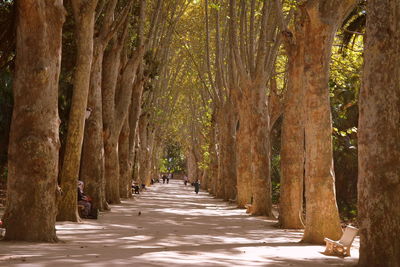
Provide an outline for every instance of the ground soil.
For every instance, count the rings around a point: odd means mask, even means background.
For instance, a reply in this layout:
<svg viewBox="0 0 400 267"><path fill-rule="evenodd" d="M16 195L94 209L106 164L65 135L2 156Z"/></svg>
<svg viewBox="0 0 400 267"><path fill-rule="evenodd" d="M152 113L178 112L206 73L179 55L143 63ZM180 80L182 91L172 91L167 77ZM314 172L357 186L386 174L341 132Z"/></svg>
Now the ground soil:
<svg viewBox="0 0 400 267"><path fill-rule="evenodd" d="M354 266L358 260L358 238L353 244L352 257L342 258L323 255L324 247L299 243L303 231L286 230L275 228L277 220L250 216L242 209L238 209L233 205L214 198L207 193L201 191L197 196L191 186L185 187L182 181L173 179L169 184L156 184L142 193L134 199L125 200L119 205L111 205L111 212L101 213L98 220L85 220L81 223L57 223L57 234L61 242L53 244L16 242L0 242L0 266L123 266L207 266Z"/></svg>

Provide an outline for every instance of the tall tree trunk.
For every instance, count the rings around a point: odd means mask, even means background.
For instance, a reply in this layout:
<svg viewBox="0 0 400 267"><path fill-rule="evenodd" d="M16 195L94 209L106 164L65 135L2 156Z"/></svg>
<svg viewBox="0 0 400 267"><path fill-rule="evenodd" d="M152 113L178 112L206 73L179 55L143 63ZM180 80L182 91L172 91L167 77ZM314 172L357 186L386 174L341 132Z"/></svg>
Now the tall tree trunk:
<svg viewBox="0 0 400 267"><path fill-rule="evenodd" d="M136 149L138 137L138 125L141 109L141 102L144 82L140 74L140 68L138 77L140 80L137 79L133 88L132 99L130 111L129 116L129 126L130 130L129 137L129 166L128 175L130 180L134 180L135 156L137 153L137 149Z"/></svg>
<svg viewBox="0 0 400 267"><path fill-rule="evenodd" d="M222 114L224 114L218 124L220 131L220 139L219 144L220 150L218 171L221 173L218 177L223 177L224 183L224 193L223 198L225 201L232 200L236 198L236 168L233 167L236 165L235 142L235 122L233 106L231 100L227 99L222 108Z"/></svg>
<svg viewBox="0 0 400 267"><path fill-rule="evenodd" d="M188 176L190 180L190 182L193 182L200 178L198 175L197 167L197 163L195 154L192 148L190 148L188 152L187 158L187 162Z"/></svg>
<svg viewBox="0 0 400 267"><path fill-rule="evenodd" d="M285 96L284 108L281 139L282 139L281 148L281 173L279 211L279 223L282 228L296 229L300 229L304 228L303 219L303 206L304 160L304 119L302 115L304 114L304 48L304 30L300 11L295 16L295 28L293 32L294 40L287 40L286 47L288 58L288 87Z"/></svg>
<svg viewBox="0 0 400 267"><path fill-rule="evenodd" d="M372 0L367 3L368 16L366 29L365 60L362 85L359 104L360 108L358 136L359 151L358 202L360 229L360 253L359 266L400 266L400 241L399 237L400 229L400 135L400 68L399 64L400 56L400 2L393 0Z"/></svg>
<svg viewBox="0 0 400 267"><path fill-rule="evenodd" d="M109 208L105 198L104 160L103 128L102 117L101 77L102 69L103 53L104 47L100 44L95 42L92 68L91 73L90 88L88 100L88 107L92 109L91 115L87 120L85 124L85 128L80 177L85 183L85 190L86 194L92 197L94 206L98 207L101 211Z"/></svg>
<svg viewBox="0 0 400 267"><path fill-rule="evenodd" d="M323 2L315 0L306 2L303 7L308 17L305 21L305 43L304 47L306 91L305 96L305 153L306 157L305 166L306 208L306 226L302 242L320 244L324 243L324 238L327 237L336 240L340 238L342 234L335 193L332 145L332 122L330 110L330 103L328 86L329 74L329 65L333 40L338 27L356 2L352 0Z"/></svg>
<svg viewBox="0 0 400 267"><path fill-rule="evenodd" d="M79 221L79 216L77 210L77 177L79 177L79 172L84 131L86 109L88 98L91 68L93 53L93 39L95 11L97 4L97 0L87 2L87 1L78 0L71 2L75 21L75 30L77 38L77 60L74 75L74 85L71 108L68 123L68 130L62 169L60 175L63 194L62 198L59 204L57 219L59 221Z"/></svg>
<svg viewBox="0 0 400 267"><path fill-rule="evenodd" d="M85 124L84 143L83 142L80 178L86 183L85 189L86 193L92 197L94 206L101 210L105 210L109 209L105 196L104 160L103 126L102 111L102 94L101 90L104 50L110 40L120 26L124 16L120 16L120 20L114 20L115 10L118 0L111 0L107 2L101 27L97 36L94 40L92 65L90 79L88 102L87 106L92 110L91 116L87 120Z"/></svg>
<svg viewBox="0 0 400 267"><path fill-rule="evenodd" d="M251 210L251 215L264 215L269 217L273 217L272 210L271 185L270 174L270 140L269 117L267 102L266 89L264 85L256 86L252 89L252 126L251 130L252 138L252 142L251 146L252 152L251 158L252 178L252 186L253 200Z"/></svg>
<svg viewBox="0 0 400 267"><path fill-rule="evenodd" d="M130 132L128 119L126 119L119 138L118 149L119 164L120 168L119 191L121 198L129 198L131 195L131 176L129 176L129 136Z"/></svg>
<svg viewBox="0 0 400 267"><path fill-rule="evenodd" d="M138 66L142 59L144 52L144 47L138 48L128 60L126 64L121 68L122 74L120 75L117 88L117 79L120 68L119 59L120 55L119 48L122 48L122 42L115 47L116 50L111 50L107 56L103 66L110 73L103 75L103 86L102 90L104 94L103 102L104 140L105 160L106 200L110 203L120 203L119 182L119 177L118 140L124 121L128 117L134 83ZM123 41L126 38L122 37Z"/></svg>
<svg viewBox="0 0 400 267"><path fill-rule="evenodd" d="M115 104L116 106L115 96L118 78L121 66L121 54L124 41L120 41L117 37L115 37L109 50L104 53L103 68L105 71L102 76L102 105L103 129L104 133L103 137L104 143L104 172L106 184L106 199L109 204L116 204L120 203L119 184L119 170L118 147L118 142L119 134L115 130L115 121L121 119L115 117Z"/></svg>
<svg viewBox="0 0 400 267"><path fill-rule="evenodd" d="M225 174L223 170L224 149L223 144L226 132L227 123L226 122L226 115L221 107L215 107L214 111L216 115L214 127L215 127L214 133L217 141L218 146L216 156L218 165L216 175L214 180L215 186L215 196L218 198L223 198L225 194L225 187L226 179Z"/></svg>
<svg viewBox="0 0 400 267"><path fill-rule="evenodd" d="M253 137L251 130L251 119L252 113L251 106L251 102L249 103L251 97L250 92L246 90L241 97L242 99L239 100L238 117L239 117L238 128L236 134L236 153L237 159L236 164L237 186L237 204L239 208L245 208L245 204L249 204L252 202L252 198L251 185L252 181L251 162L251 141Z"/></svg>
<svg viewBox="0 0 400 267"><path fill-rule="evenodd" d="M4 216L6 231L5 240L41 241L52 242L57 240L55 225L57 210L56 198L59 150L58 85L60 71L62 28L64 20L64 10L62 0L56 1L33 0L29 1L16 1L18 19L16 34L17 38L16 57L16 67L13 86L14 94L14 107L10 132L7 196L6 209Z"/></svg>
<svg viewBox="0 0 400 267"><path fill-rule="evenodd" d="M147 124L148 126L147 114L142 114L139 119L138 133L139 143L139 154L138 161L139 165L138 172L138 182L141 184L145 182L146 172L146 163L147 139L146 141L147 135Z"/></svg>

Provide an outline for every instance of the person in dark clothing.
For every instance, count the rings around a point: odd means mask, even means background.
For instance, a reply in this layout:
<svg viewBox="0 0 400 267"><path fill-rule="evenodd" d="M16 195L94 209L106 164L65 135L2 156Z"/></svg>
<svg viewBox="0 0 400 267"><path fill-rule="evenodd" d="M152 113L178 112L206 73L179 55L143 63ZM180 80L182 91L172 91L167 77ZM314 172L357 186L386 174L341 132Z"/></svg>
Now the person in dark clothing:
<svg viewBox="0 0 400 267"><path fill-rule="evenodd" d="M195 191L197 195L199 192L200 187L200 183L198 179L196 179L196 181L194 183Z"/></svg>
<svg viewBox="0 0 400 267"><path fill-rule="evenodd" d="M138 189L140 189L138 185L133 184L132 187L132 188L134 192L134 194L140 194L140 190Z"/></svg>
<svg viewBox="0 0 400 267"><path fill-rule="evenodd" d="M82 181L78 181L78 205L82 206L83 208L81 211L81 217L84 218L93 219L97 219L97 213L98 213L97 209L94 209L92 205L92 201L90 197L83 193L84 184Z"/></svg>
<svg viewBox="0 0 400 267"><path fill-rule="evenodd" d="M167 178L167 176L164 174L162 177L163 183L164 185Z"/></svg>

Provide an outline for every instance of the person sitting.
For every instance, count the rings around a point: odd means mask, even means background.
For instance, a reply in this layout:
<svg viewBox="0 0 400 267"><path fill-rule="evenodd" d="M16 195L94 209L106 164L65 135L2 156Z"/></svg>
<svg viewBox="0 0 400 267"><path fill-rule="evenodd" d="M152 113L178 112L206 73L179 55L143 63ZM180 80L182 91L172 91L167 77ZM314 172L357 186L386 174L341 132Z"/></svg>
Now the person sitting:
<svg viewBox="0 0 400 267"><path fill-rule="evenodd" d="M82 218L93 219L97 219L97 212L98 214L97 208L95 212L92 206L92 199L84 193L83 188L84 188L84 184L83 181L78 181L78 205L79 205L83 207L80 211L80 215Z"/></svg>

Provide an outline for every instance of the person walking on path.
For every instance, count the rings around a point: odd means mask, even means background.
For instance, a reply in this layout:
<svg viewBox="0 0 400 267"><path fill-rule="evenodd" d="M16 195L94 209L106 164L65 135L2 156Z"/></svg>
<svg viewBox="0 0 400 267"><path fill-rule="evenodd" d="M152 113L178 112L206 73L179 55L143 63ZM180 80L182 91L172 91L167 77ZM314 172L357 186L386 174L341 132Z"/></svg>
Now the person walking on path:
<svg viewBox="0 0 400 267"><path fill-rule="evenodd" d="M172 178L172 174L170 172L167 177L167 184L169 184L169 180Z"/></svg>
<svg viewBox="0 0 400 267"><path fill-rule="evenodd" d="M187 175L184 175L184 185L187 186L188 180L188 179Z"/></svg>
<svg viewBox="0 0 400 267"><path fill-rule="evenodd" d="M165 174L164 173L162 177L163 183L164 185L167 178Z"/></svg>
<svg viewBox="0 0 400 267"><path fill-rule="evenodd" d="M200 193L199 192L200 187L200 183L198 179L197 178L194 184L196 194Z"/></svg>

